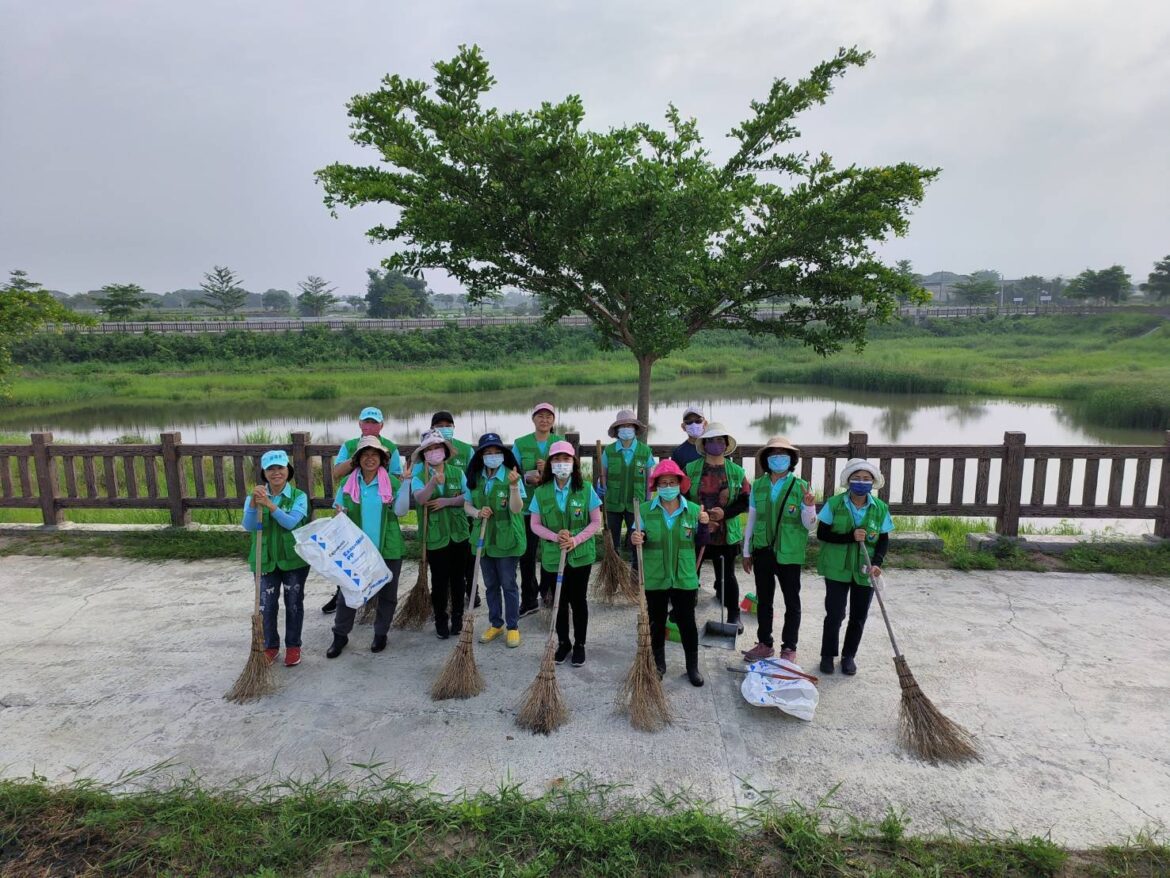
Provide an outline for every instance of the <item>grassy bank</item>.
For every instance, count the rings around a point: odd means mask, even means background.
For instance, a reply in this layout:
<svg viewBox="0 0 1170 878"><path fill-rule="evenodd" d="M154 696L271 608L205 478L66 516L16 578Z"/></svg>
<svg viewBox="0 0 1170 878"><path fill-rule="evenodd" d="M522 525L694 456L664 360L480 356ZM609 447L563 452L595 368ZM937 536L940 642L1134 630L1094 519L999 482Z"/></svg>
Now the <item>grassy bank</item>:
<svg viewBox="0 0 1170 878"><path fill-rule="evenodd" d="M621 789L572 778L534 799L507 785L494 792L451 798L372 773L358 786L322 781L207 790L192 781L168 788L117 795L91 782L55 788L38 781L0 781L0 871L7 875L234 876L524 876L838 876L1006 878L1063 878L1164 875L1170 866L1170 851L1161 840L1142 835L1120 844L1089 851L1067 851L1040 837L949 836L921 838L907 832L907 824L892 808L878 824L853 820L825 806L811 810L762 796L764 803L730 818L703 802L664 793L639 802L625 797Z"/></svg>

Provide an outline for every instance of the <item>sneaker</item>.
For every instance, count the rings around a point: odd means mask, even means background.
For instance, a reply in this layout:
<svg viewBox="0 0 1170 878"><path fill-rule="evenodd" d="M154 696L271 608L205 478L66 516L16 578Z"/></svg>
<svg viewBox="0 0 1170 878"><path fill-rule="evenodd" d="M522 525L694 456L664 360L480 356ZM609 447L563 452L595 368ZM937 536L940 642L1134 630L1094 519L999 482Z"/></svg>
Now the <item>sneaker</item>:
<svg viewBox="0 0 1170 878"><path fill-rule="evenodd" d="M481 636L480 641L482 643L489 643L505 632L505 628L492 626L488 628Z"/></svg>
<svg viewBox="0 0 1170 878"><path fill-rule="evenodd" d="M585 644L577 644L573 647L571 663L573 667L580 667L585 663L586 659Z"/></svg>
<svg viewBox="0 0 1170 878"><path fill-rule="evenodd" d="M519 647L521 643L521 636L518 629L511 629L507 631L506 642L507 647L512 648Z"/></svg>
<svg viewBox="0 0 1170 878"><path fill-rule="evenodd" d="M336 590L334 594L329 600L321 609L324 614L333 614L336 610L338 598L338 593Z"/></svg>
<svg viewBox="0 0 1170 878"><path fill-rule="evenodd" d="M264 651L266 658L269 664L274 664L279 656L280 648L266 648Z"/></svg>
<svg viewBox="0 0 1170 878"><path fill-rule="evenodd" d="M786 648L782 648L779 657L781 660L795 664L797 663L797 653L795 649Z"/></svg>
<svg viewBox="0 0 1170 878"><path fill-rule="evenodd" d="M330 659L338 657L348 643L348 636L337 634L333 634L333 642L326 652L326 657Z"/></svg>
<svg viewBox="0 0 1170 878"><path fill-rule="evenodd" d="M572 651L572 646L568 643L560 643L558 646L554 657L556 664L563 664Z"/></svg>
<svg viewBox="0 0 1170 878"><path fill-rule="evenodd" d="M449 630L446 624L441 626L436 623L436 635L439 640L446 640L449 636Z"/></svg>
<svg viewBox="0 0 1170 878"><path fill-rule="evenodd" d="M851 676L857 674L857 666L854 657L850 656L842 656L840 664L842 673Z"/></svg>
<svg viewBox="0 0 1170 878"><path fill-rule="evenodd" d="M521 618L539 613L540 609L539 603L526 606L519 607L519 617Z"/></svg>
<svg viewBox="0 0 1170 878"><path fill-rule="evenodd" d="M833 674L835 671L834 662L834 658L830 656L822 656L819 667L821 674Z"/></svg>
<svg viewBox="0 0 1170 878"><path fill-rule="evenodd" d="M387 635L374 635L370 648L371 652L378 653L386 649L387 643Z"/></svg>
<svg viewBox="0 0 1170 878"><path fill-rule="evenodd" d="M770 658L774 655L774 648L762 642L757 642L755 646L743 653L744 660L750 663L759 661Z"/></svg>
<svg viewBox="0 0 1170 878"><path fill-rule="evenodd" d="M301 660L301 649L298 647L287 647L285 654L285 667L293 667L299 664Z"/></svg>

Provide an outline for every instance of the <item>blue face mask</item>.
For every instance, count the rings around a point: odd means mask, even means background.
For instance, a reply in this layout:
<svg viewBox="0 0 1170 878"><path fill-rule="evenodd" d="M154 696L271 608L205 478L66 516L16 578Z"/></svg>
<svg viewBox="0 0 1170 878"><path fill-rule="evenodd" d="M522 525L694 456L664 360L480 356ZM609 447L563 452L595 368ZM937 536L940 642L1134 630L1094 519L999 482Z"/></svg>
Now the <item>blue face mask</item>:
<svg viewBox="0 0 1170 878"><path fill-rule="evenodd" d="M488 469L494 470L503 464L504 456L501 452L496 454L483 454L483 460L484 466Z"/></svg>
<svg viewBox="0 0 1170 878"><path fill-rule="evenodd" d="M454 434L454 427L439 427L438 431L445 439L449 440L453 438Z"/></svg>
<svg viewBox="0 0 1170 878"><path fill-rule="evenodd" d="M636 435L635 427L623 426L618 428L616 432L618 439L625 441L629 441L634 439Z"/></svg>
<svg viewBox="0 0 1170 878"><path fill-rule="evenodd" d="M849 481L849 490L855 495L863 496L871 493L873 487L873 483L868 481Z"/></svg>
<svg viewBox="0 0 1170 878"><path fill-rule="evenodd" d="M791 456L786 454L777 454L767 456L767 464L770 471L774 473L782 473L788 471L791 467Z"/></svg>
<svg viewBox="0 0 1170 878"><path fill-rule="evenodd" d="M660 499L667 501L672 501L678 498L680 493L680 486L674 485L676 486L665 486L657 488L657 493Z"/></svg>

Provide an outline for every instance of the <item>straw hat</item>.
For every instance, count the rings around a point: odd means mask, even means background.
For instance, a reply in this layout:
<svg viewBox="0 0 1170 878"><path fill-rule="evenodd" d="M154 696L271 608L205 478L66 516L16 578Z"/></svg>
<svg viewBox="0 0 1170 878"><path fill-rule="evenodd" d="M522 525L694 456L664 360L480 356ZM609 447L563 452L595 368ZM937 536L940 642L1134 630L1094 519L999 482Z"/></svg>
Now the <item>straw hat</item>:
<svg viewBox="0 0 1170 878"><path fill-rule="evenodd" d="M640 430L645 430L645 425L637 419L635 412L631 410L620 410L608 429L608 435L612 438L616 438L617 428L624 425L631 425Z"/></svg>
<svg viewBox="0 0 1170 878"><path fill-rule="evenodd" d="M855 458L848 460L840 475L840 487L847 488L851 475L861 471L869 472L873 477L874 489L879 491L885 486L885 480L878 467L878 466L863 458Z"/></svg>
<svg viewBox="0 0 1170 878"><path fill-rule="evenodd" d="M737 442L727 429L719 422L708 422L707 428L699 438L700 448L702 448L706 440L710 438L723 437L727 439L727 447L724 453L726 455L731 455L737 447Z"/></svg>
<svg viewBox="0 0 1170 878"><path fill-rule="evenodd" d="M352 460L357 464L363 451L368 449L372 449L380 453L382 461L382 467L389 467L390 457L389 452L382 444L380 440L377 436L370 435L361 437L354 450Z"/></svg>
<svg viewBox="0 0 1170 878"><path fill-rule="evenodd" d="M435 446L443 446L447 452L448 461L458 455L452 442L446 439L435 429L422 434L419 444L414 451L411 459L414 464L418 464L424 461L423 456L426 450Z"/></svg>
<svg viewBox="0 0 1170 878"><path fill-rule="evenodd" d="M792 464L789 471L794 471L797 462L800 458L800 449L793 444L786 436L778 435L769 438L757 453L756 458L758 472L765 473L769 471L767 465L767 458L770 452L777 450L783 450L788 452L792 458Z"/></svg>

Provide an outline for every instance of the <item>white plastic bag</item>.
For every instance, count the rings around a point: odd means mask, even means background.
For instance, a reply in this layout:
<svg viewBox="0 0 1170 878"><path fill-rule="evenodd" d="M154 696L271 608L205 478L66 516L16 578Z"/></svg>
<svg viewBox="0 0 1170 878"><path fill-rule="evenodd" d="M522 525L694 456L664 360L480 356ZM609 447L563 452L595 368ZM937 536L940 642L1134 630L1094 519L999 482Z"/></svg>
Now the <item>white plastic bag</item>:
<svg viewBox="0 0 1170 878"><path fill-rule="evenodd" d="M339 587L346 606L354 609L359 608L391 580L391 574L378 549L365 533L345 515L336 515L329 518L319 518L292 532L296 541L295 550L318 573Z"/></svg>
<svg viewBox="0 0 1170 878"><path fill-rule="evenodd" d="M786 713L805 721L812 721L819 699L819 693L815 684L795 674L785 674L788 668L800 670L799 666L779 659L748 664L748 671L741 685L741 692L746 701L756 707L775 707ZM775 674L793 676L794 680L780 679L770 676Z"/></svg>

